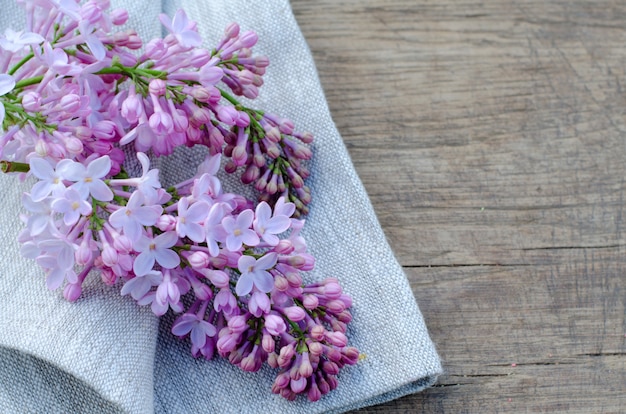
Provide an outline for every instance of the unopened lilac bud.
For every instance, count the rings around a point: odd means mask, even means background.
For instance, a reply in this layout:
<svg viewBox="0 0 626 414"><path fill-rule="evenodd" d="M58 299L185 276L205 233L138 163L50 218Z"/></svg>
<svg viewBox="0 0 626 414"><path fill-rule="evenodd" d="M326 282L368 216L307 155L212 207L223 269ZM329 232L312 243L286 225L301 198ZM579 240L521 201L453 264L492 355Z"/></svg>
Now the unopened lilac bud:
<svg viewBox="0 0 626 414"><path fill-rule="evenodd" d="M133 250L133 244L129 237L125 235L117 235L117 236L113 238L113 247L119 252L124 253L128 253Z"/></svg>
<svg viewBox="0 0 626 414"><path fill-rule="evenodd" d="M220 337L217 342L217 348L220 354L225 354L234 350L237 345L237 336L232 334L227 334Z"/></svg>
<svg viewBox="0 0 626 414"><path fill-rule="evenodd" d="M156 96L160 96L165 95L167 89L167 85L166 82L160 79L154 79L150 81L149 86L149 90L150 94Z"/></svg>
<svg viewBox="0 0 626 414"><path fill-rule="evenodd" d="M164 56L168 49L166 43L161 39L154 39L146 44L145 53L146 57L152 60L159 60Z"/></svg>
<svg viewBox="0 0 626 414"><path fill-rule="evenodd" d="M305 352L302 354L302 358L300 366L298 370L300 375L305 378L306 378L310 377L313 373L313 368L310 362L309 356L309 352Z"/></svg>
<svg viewBox="0 0 626 414"><path fill-rule="evenodd" d="M292 321L297 322L303 320L306 316L306 312L301 307L297 306L292 306L284 309L284 312L287 317Z"/></svg>
<svg viewBox="0 0 626 414"><path fill-rule="evenodd" d="M117 275L109 268L102 268L101 271L101 278L103 282L107 285L112 286L110 285L116 284L115 283L117 279Z"/></svg>
<svg viewBox="0 0 626 414"><path fill-rule="evenodd" d="M22 98L22 106L26 111L31 112L37 112L41 110L41 95L36 92L28 91L30 92L26 92Z"/></svg>
<svg viewBox="0 0 626 414"><path fill-rule="evenodd" d="M293 345L294 344L289 344L282 347L279 352L278 362L281 367L284 367L291 362L292 359L295 355L295 349Z"/></svg>
<svg viewBox="0 0 626 414"><path fill-rule="evenodd" d="M280 122L279 126L278 126L281 133L285 134L290 135L293 133L295 127L293 123L290 119L284 118L280 120Z"/></svg>
<svg viewBox="0 0 626 414"><path fill-rule="evenodd" d="M326 332L326 339L332 344L338 347L345 347L347 344L347 337L341 332Z"/></svg>
<svg viewBox="0 0 626 414"><path fill-rule="evenodd" d="M250 48L254 46L257 42L258 41L258 37L256 33L251 31L246 31L239 37L239 41L244 48Z"/></svg>
<svg viewBox="0 0 626 414"><path fill-rule="evenodd" d="M286 372L285 372L278 375L277 376L274 382L274 385L279 388L284 388L288 386L291 380L288 373Z"/></svg>
<svg viewBox="0 0 626 414"><path fill-rule="evenodd" d="M71 137L70 137L65 140L65 146L70 153L76 155L82 153L84 148L82 141L77 138Z"/></svg>
<svg viewBox="0 0 626 414"><path fill-rule="evenodd" d="M100 121L95 124L92 129L93 134L95 138L106 140L113 140L116 136L116 125L112 121L104 120L105 121Z"/></svg>
<svg viewBox="0 0 626 414"><path fill-rule="evenodd" d="M323 352L323 347L321 343L317 342L310 342L309 344L308 342L308 347L309 351L312 356L319 357Z"/></svg>
<svg viewBox="0 0 626 414"><path fill-rule="evenodd" d="M200 68L207 64L211 59L211 55L209 51L205 49L193 49L190 59L190 65L196 68Z"/></svg>
<svg viewBox="0 0 626 414"><path fill-rule="evenodd" d="M324 338L326 333L326 329L321 325L314 325L310 330L310 337L316 341L322 341Z"/></svg>
<svg viewBox="0 0 626 414"><path fill-rule="evenodd" d="M244 111L240 111L239 113L238 111L238 117L235 121L235 124L239 127L243 128L247 127L250 123L250 119L248 114Z"/></svg>
<svg viewBox="0 0 626 414"><path fill-rule="evenodd" d="M240 28L238 24L234 22L227 24L224 33L225 38L229 39L237 37L239 34Z"/></svg>
<svg viewBox="0 0 626 414"><path fill-rule="evenodd" d="M337 314L334 316L340 321L346 324L351 322L352 318L352 317L351 313L347 310L344 310L344 311Z"/></svg>
<svg viewBox="0 0 626 414"><path fill-rule="evenodd" d="M280 240L278 244L274 247L274 251L279 254L284 254L286 255L291 253L294 251L294 247L290 240Z"/></svg>
<svg viewBox="0 0 626 414"><path fill-rule="evenodd" d="M81 99L79 95L73 94L69 94L63 96L60 100L59 104L61 109L66 112L71 114L79 110L81 106Z"/></svg>
<svg viewBox="0 0 626 414"><path fill-rule="evenodd" d="M302 284L302 278L300 274L296 272L290 272L286 274L287 279L289 283L290 288L299 288Z"/></svg>
<svg viewBox="0 0 626 414"><path fill-rule="evenodd" d="M210 100L212 96L211 92L208 88L201 86L195 86L191 91L191 96L195 99L200 102L206 103Z"/></svg>
<svg viewBox="0 0 626 414"><path fill-rule="evenodd" d="M89 128L85 126L77 126L74 130L74 135L78 138L82 140L84 140L88 139L92 137L92 130Z"/></svg>
<svg viewBox="0 0 626 414"><path fill-rule="evenodd" d="M337 331L339 332L346 333L347 331L347 325L344 323L336 319L332 319L331 322L331 327L333 331Z"/></svg>
<svg viewBox="0 0 626 414"><path fill-rule="evenodd" d="M331 390L330 386L326 380L321 376L317 376L317 384L320 390L320 391L323 395L328 394Z"/></svg>
<svg viewBox="0 0 626 414"><path fill-rule="evenodd" d="M129 34L125 32L117 32L112 35L112 42L119 46L125 46L128 42L129 38Z"/></svg>
<svg viewBox="0 0 626 414"><path fill-rule="evenodd" d="M236 120L238 119L239 115L238 111L234 107L222 105L217 108L217 115L218 119L228 125L235 125Z"/></svg>
<svg viewBox="0 0 626 414"><path fill-rule="evenodd" d="M330 299L337 299L341 296L342 292L342 288L337 282L327 278L324 282L322 290L323 294Z"/></svg>
<svg viewBox="0 0 626 414"><path fill-rule="evenodd" d="M275 342L274 338L270 335L268 334L264 334L262 338L262 347L264 351L268 353L272 353L275 349Z"/></svg>
<svg viewBox="0 0 626 414"><path fill-rule="evenodd" d="M167 215L162 215L158 218L156 223L156 227L165 232L174 230L176 226L176 219L174 216L165 214Z"/></svg>
<svg viewBox="0 0 626 414"><path fill-rule="evenodd" d="M296 380L292 379L291 379L290 383L290 387L293 392L297 394L303 391L306 387L307 382L307 378L303 377L300 378Z"/></svg>
<svg viewBox="0 0 626 414"><path fill-rule="evenodd" d="M215 257L211 257L210 262L211 262L211 266L217 269L222 269L227 265L228 261L226 257L222 255L219 255Z"/></svg>
<svg viewBox="0 0 626 414"><path fill-rule="evenodd" d="M111 246L109 244L105 244L105 245L102 251L102 257L103 263L107 266L112 267L118 263L118 254L116 250Z"/></svg>
<svg viewBox="0 0 626 414"><path fill-rule="evenodd" d="M322 370L331 375L337 375L339 372L339 366L334 362L326 360L322 364Z"/></svg>
<svg viewBox="0 0 626 414"><path fill-rule="evenodd" d="M322 396L322 394L317 384L313 383L307 392L307 397L311 402L315 402L320 400Z"/></svg>
<svg viewBox="0 0 626 414"><path fill-rule="evenodd" d="M270 60L269 62L269 58L266 56L257 56L256 58L255 56L255 61L254 65L258 67L265 67L269 66Z"/></svg>
<svg viewBox="0 0 626 414"><path fill-rule="evenodd" d="M328 302L327 302L325 306L330 313L335 314L339 313L345 310L345 305L342 301L338 300L332 300Z"/></svg>
<svg viewBox="0 0 626 414"><path fill-rule="evenodd" d="M210 257L207 253L200 251L195 251L188 256L187 259L192 268L196 269L197 268L207 268L210 263Z"/></svg>
<svg viewBox="0 0 626 414"><path fill-rule="evenodd" d="M349 296L345 294L342 294L339 299L345 304L346 308L350 308L352 305L352 298Z"/></svg>
<svg viewBox="0 0 626 414"><path fill-rule="evenodd" d="M228 326L231 332L237 334L239 334L245 331L248 327L247 320L248 318L244 315L239 315L232 317L228 322Z"/></svg>
<svg viewBox="0 0 626 414"><path fill-rule="evenodd" d="M251 165L248 165L244 173L241 177L241 181L245 184L249 184L253 182L257 179L258 179L260 175L260 171L258 167L253 164L249 164Z"/></svg>
<svg viewBox="0 0 626 414"><path fill-rule="evenodd" d="M230 279L227 273L220 270L209 270L206 276L212 284L218 288L225 288L229 286Z"/></svg>
<svg viewBox="0 0 626 414"><path fill-rule="evenodd" d="M286 326L283 319L279 315L270 314L264 316L265 322L265 329L272 335L280 335L286 331Z"/></svg>
<svg viewBox="0 0 626 414"><path fill-rule="evenodd" d="M259 93L258 87L254 85L244 85L242 91L242 95L249 99L255 99L258 97Z"/></svg>
<svg viewBox="0 0 626 414"><path fill-rule="evenodd" d="M342 358L342 355L340 351L337 347L328 347L325 356L330 360L334 362L340 362Z"/></svg>
<svg viewBox="0 0 626 414"><path fill-rule="evenodd" d="M89 247L88 243L81 243L75 253L75 257L76 263L80 266L84 266L92 260L93 256L93 252Z"/></svg>
<svg viewBox="0 0 626 414"><path fill-rule="evenodd" d="M289 287L289 283L287 279L285 277L281 276L275 276L274 281L274 287L279 291L286 291Z"/></svg>
<svg viewBox="0 0 626 414"><path fill-rule="evenodd" d="M277 360L278 356L275 352L269 352L268 354L267 361L268 365L272 368L274 369L278 368L278 364Z"/></svg>
<svg viewBox="0 0 626 414"><path fill-rule="evenodd" d="M80 296L82 292L82 287L80 283L72 284L70 283L65 286L63 291L63 295L66 300L70 302L73 302L77 300Z"/></svg>
<svg viewBox="0 0 626 414"><path fill-rule="evenodd" d="M113 24L118 26L121 25L125 24L128 19L128 11L124 9L118 8L120 9L115 9L110 12L109 15Z"/></svg>
<svg viewBox="0 0 626 414"><path fill-rule="evenodd" d="M245 145L238 145L233 148L232 155L232 159L236 166L241 166L245 165L248 157L248 154Z"/></svg>
<svg viewBox="0 0 626 414"><path fill-rule="evenodd" d="M319 305L319 299L314 295L305 295L303 299L303 306L307 309L312 310L318 307Z"/></svg>
<svg viewBox="0 0 626 414"><path fill-rule="evenodd" d="M343 349L343 352L345 359L346 364L351 365L353 365L357 363L359 359L360 355L360 354L357 348L353 347L347 347Z"/></svg>
<svg viewBox="0 0 626 414"><path fill-rule="evenodd" d="M305 133L301 133L298 137L303 143L307 144L311 143L314 139L314 137L312 133L308 132L303 132Z"/></svg>
<svg viewBox="0 0 626 414"><path fill-rule="evenodd" d="M143 44L142 40L141 39L137 34L136 32L132 31L133 32L129 32L129 35L128 40L124 46L132 50L136 50L141 48Z"/></svg>

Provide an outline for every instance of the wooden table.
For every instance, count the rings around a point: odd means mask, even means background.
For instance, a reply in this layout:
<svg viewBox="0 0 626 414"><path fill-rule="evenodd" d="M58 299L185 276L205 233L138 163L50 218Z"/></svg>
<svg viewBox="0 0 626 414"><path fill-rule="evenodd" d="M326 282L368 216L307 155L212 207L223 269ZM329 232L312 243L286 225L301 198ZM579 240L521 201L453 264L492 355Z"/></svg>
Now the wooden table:
<svg viewBox="0 0 626 414"><path fill-rule="evenodd" d="M624 211L626 155L626 1L405 0L291 0L294 12L314 55L330 108L392 247L405 270L447 371L436 387L363 412L626 412L626 224Z"/></svg>

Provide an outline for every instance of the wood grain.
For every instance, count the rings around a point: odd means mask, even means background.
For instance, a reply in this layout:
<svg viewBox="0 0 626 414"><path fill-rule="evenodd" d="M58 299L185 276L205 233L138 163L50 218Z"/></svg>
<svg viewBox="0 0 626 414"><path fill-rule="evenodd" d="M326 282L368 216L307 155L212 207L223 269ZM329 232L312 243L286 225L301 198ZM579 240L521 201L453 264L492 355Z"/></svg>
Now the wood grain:
<svg viewBox="0 0 626 414"><path fill-rule="evenodd" d="M623 211L626 168L626 97L622 86L626 81L626 2L613 1L329 0L292 0L293 10L314 55L332 113L392 247L405 270L433 338L443 358L446 373L435 388L361 412L431 412L435 413L490 412L623 412L626 405L626 248Z"/></svg>

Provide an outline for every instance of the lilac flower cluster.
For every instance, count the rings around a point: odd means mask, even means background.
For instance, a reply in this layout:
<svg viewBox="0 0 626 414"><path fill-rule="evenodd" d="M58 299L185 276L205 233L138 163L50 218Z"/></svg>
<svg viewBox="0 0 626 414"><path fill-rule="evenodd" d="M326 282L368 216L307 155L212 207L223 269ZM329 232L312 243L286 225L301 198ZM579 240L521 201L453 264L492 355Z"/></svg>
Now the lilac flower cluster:
<svg viewBox="0 0 626 414"><path fill-rule="evenodd" d="M81 6L73 0L21 0L27 11L26 29L18 33L8 28L0 39L0 123L7 132L0 143L1 159L24 162L34 155L56 161L71 158L83 163L91 156L109 155L115 175L125 159L120 146L132 143L138 152L152 151L156 156L171 154L177 146L206 145L212 154L223 153L231 159L226 168L229 172L242 170L241 181L253 184L264 200L272 204L283 195L296 205L298 214L306 214L311 197L304 180L309 174L304 164L312 155L306 144L312 141L312 134L295 132L291 120L244 106L233 95L256 98L269 62L265 56L253 56L251 49L259 39L253 31L240 32L238 24L229 25L217 47L210 51L200 47L202 41L193 22L180 9L172 19L165 15L159 17L169 33L165 38L152 39L144 45L134 30L113 31L114 27L126 23L129 14L124 10L107 11L109 0L90 0ZM143 53L132 53L143 47Z"/></svg>
<svg viewBox="0 0 626 414"><path fill-rule="evenodd" d="M159 16L169 35L143 43L134 30L112 31L129 19L126 10L108 11L108 0L91 0L81 5L76 0L17 0L26 8L26 28L18 33L8 28L0 39L0 163L5 172L17 172L35 179L31 190L23 195L25 229L19 234L22 255L36 261L45 272L48 289L63 288L63 296L71 302L80 298L86 278L97 271L105 284L121 286L121 292L160 316L171 310L179 315L170 329L175 336L190 339L192 355L209 359L218 354L246 371L258 371L265 362L279 370L271 391L291 400L304 393L314 402L336 387L340 368L357 363L359 352L348 345L346 335L351 301L334 277L306 285L302 273L313 269L314 262L300 233L310 198L305 163L311 156L311 134L295 132L293 122L275 115L243 106L233 95L256 98L268 59L251 55L258 36L231 23L215 50L202 49L196 26L181 10L172 18ZM193 178L163 189L157 169L151 169L148 154L167 157L177 146L206 145L209 153ZM252 185L261 193L259 203L223 189L217 176L223 156L228 173L241 169L241 182ZM126 174L124 149L133 146L143 173L135 178Z"/></svg>

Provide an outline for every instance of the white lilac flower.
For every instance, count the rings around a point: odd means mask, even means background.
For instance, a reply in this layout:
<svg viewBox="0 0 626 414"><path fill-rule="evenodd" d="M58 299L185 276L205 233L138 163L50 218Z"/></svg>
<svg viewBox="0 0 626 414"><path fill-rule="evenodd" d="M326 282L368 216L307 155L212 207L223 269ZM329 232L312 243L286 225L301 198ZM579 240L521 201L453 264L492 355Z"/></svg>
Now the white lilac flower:
<svg viewBox="0 0 626 414"><path fill-rule="evenodd" d="M45 40L42 36L36 33L20 31L16 32L9 28L7 28L4 33L4 37L0 37L0 47L7 51L14 53L18 52L28 45L37 45L41 43Z"/></svg>
<svg viewBox="0 0 626 414"><path fill-rule="evenodd" d="M118 229L122 228L126 236L133 242L138 241L142 234L143 226L150 226L154 225L164 209L159 205L144 205L145 201L145 197L141 191L137 190L131 194L127 204L112 213L109 217L109 222L114 228Z"/></svg>
<svg viewBox="0 0 626 414"><path fill-rule="evenodd" d="M273 218L271 208L267 203L263 201L257 207L255 211L255 218L253 222L253 227L256 232L265 242L271 246L278 245L279 239L276 235L285 231L291 226L291 221L289 217L275 212Z"/></svg>
<svg viewBox="0 0 626 414"><path fill-rule="evenodd" d="M222 225L227 234L226 239L226 247L231 251L237 251L241 248L243 243L249 246L254 246L258 245L260 241L258 236L255 231L250 229L250 227L254 218L254 214L252 210L244 210L235 218L228 216L222 220Z"/></svg>
<svg viewBox="0 0 626 414"><path fill-rule="evenodd" d="M176 225L176 232L180 238L188 237L193 241L197 243L203 242L206 238L203 226L202 225L208 215L209 205L205 202L199 201L189 205L189 199L186 197L182 197L178 203L178 213Z"/></svg>
<svg viewBox="0 0 626 414"><path fill-rule="evenodd" d="M52 210L62 214L64 223L69 226L73 225L78 221L81 216L88 216L93 212L91 204L82 198L76 190L72 188L69 188L64 191L63 196L57 198L52 201L51 206Z"/></svg>
<svg viewBox="0 0 626 414"><path fill-rule="evenodd" d="M103 156L92 161L86 166L77 162L73 162L63 168L63 174L67 180L75 182L71 186L85 199L90 195L98 201L109 201L113 199L113 194L111 190L102 179L111 171L111 159L107 156Z"/></svg>
<svg viewBox="0 0 626 414"><path fill-rule="evenodd" d="M133 270L137 276L141 276L146 274L151 271L156 262L164 268L169 269L177 267L180 263L180 257L170 248L174 246L178 240L178 235L174 232L166 232L152 238L142 235L136 243L135 250L140 253L135 259L133 266Z"/></svg>
<svg viewBox="0 0 626 414"><path fill-rule="evenodd" d="M254 257L245 255L241 256L238 261L238 269L241 273L236 285L236 292L238 296L242 296L246 295L252 291L254 286L260 291L266 293L272 290L274 286L274 280L272 276L267 270L271 269L277 263L277 254L272 252L266 254L257 260Z"/></svg>

